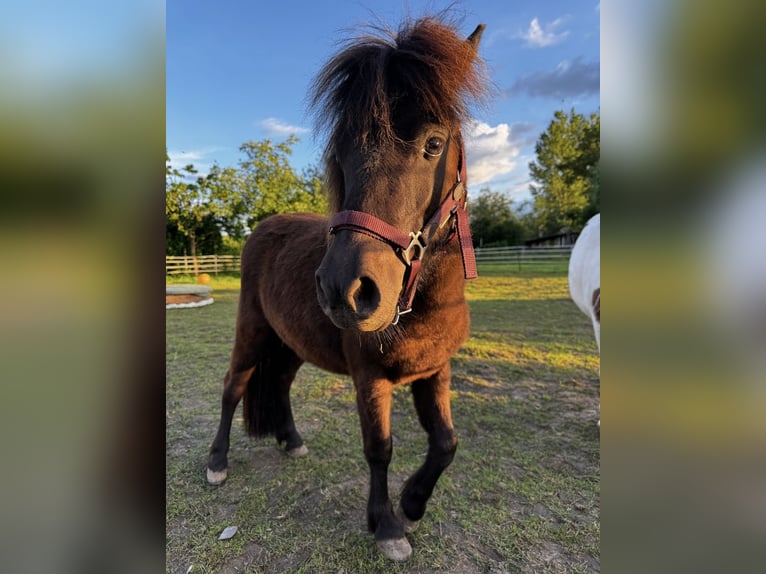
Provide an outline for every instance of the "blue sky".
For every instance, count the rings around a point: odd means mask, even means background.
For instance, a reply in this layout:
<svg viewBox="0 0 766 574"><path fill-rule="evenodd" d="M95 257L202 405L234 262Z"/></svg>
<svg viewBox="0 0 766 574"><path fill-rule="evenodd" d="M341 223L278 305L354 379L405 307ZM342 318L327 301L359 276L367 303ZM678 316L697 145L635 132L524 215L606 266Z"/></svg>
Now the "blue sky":
<svg viewBox="0 0 766 574"><path fill-rule="evenodd" d="M377 19L396 25L407 14L416 16L444 8L448 3L416 0L394 2L323 0L281 0L277 2L168 0L166 18L166 70L167 84L166 139L171 161L178 167L192 162L203 172L216 161L220 166L235 165L240 157L238 147L247 140L283 141L291 132L301 137L290 162L296 169L319 164L323 144L312 136L312 121L306 110L306 95L313 76L337 48L350 29ZM487 110L478 110L475 124L466 128L469 185L475 192L486 186L519 201L528 197L528 163L534 159L534 144L558 108L586 114L599 111L600 13L598 0L513 1L475 0L453 4L453 11L463 18L461 30L467 37L480 22L487 25L479 50L496 90Z"/></svg>

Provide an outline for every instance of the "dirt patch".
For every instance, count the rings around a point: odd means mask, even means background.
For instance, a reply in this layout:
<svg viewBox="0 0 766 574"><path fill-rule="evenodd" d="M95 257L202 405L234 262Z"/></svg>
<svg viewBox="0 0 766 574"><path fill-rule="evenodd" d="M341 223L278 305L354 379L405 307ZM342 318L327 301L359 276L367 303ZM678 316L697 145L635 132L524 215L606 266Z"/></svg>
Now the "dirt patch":
<svg viewBox="0 0 766 574"><path fill-rule="evenodd" d="M241 554L234 558L229 560L219 569L215 571L215 574L237 574L249 571L251 567L256 563L265 555L266 551L263 547L254 542L245 545Z"/></svg>
<svg viewBox="0 0 766 574"><path fill-rule="evenodd" d="M174 305L196 303L200 303L210 298L206 296L199 296L191 294L184 294L180 295L166 295L166 305Z"/></svg>

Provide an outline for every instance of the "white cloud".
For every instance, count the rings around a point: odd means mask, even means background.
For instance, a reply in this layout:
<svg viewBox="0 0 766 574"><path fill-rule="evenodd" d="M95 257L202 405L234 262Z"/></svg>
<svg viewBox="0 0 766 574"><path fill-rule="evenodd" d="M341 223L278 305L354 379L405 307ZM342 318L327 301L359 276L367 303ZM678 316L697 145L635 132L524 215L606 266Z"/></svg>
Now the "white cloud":
<svg viewBox="0 0 766 574"><path fill-rule="evenodd" d="M298 135L308 133L310 130L306 127L291 125L277 118L270 117L258 122L259 127L265 130L269 135L280 136Z"/></svg>
<svg viewBox="0 0 766 574"><path fill-rule="evenodd" d="M197 176L204 176L208 174L213 162L208 158L213 154L222 150L224 148L214 147L188 150L168 150L167 153L172 167L180 170L187 165L193 164L198 173Z"/></svg>
<svg viewBox="0 0 766 574"><path fill-rule="evenodd" d="M469 184L474 186L489 182L494 178L511 173L517 166L515 159L519 155L521 147L520 142L515 140L516 135L510 125L503 123L493 127L486 123L476 121L466 126L465 139Z"/></svg>
<svg viewBox="0 0 766 574"><path fill-rule="evenodd" d="M518 36L525 40L528 46L535 47L548 47L559 43L565 39L569 34L569 30L564 30L560 32L557 31L565 21L565 18L559 18L541 27L539 20L535 17L530 23L529 28Z"/></svg>
<svg viewBox="0 0 766 574"><path fill-rule="evenodd" d="M168 155L170 159L170 163L175 166L183 166L203 159L206 154L210 153L203 150L179 151L168 150Z"/></svg>

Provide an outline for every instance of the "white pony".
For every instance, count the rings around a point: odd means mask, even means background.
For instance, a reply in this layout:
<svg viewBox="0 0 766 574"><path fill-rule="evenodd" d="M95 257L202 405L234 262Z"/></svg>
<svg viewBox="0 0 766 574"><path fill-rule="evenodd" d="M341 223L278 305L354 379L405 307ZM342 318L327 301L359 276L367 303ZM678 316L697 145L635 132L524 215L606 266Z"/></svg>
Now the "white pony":
<svg viewBox="0 0 766 574"><path fill-rule="evenodd" d="M600 214L595 214L587 223L576 241L571 253L568 276L570 295L579 308L591 319L598 348L600 354Z"/></svg>
<svg viewBox="0 0 766 574"><path fill-rule="evenodd" d="M570 295L579 308L591 319L598 348L600 355L600 214L596 214L589 220L576 241L571 253L568 276ZM597 424L600 428L600 418Z"/></svg>

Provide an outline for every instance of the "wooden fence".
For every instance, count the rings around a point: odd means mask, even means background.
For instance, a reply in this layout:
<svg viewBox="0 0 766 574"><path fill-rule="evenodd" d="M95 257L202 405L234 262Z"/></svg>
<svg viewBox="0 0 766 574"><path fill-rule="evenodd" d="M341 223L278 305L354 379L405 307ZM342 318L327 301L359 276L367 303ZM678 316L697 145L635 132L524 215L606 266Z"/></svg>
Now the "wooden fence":
<svg viewBox="0 0 766 574"><path fill-rule="evenodd" d="M535 267L552 267L565 269L571 253L571 247L535 247L511 246L513 247L475 248L477 264L512 264L519 270ZM197 257L198 271L216 274L220 272L240 272L239 256L231 255L206 255ZM166 275L185 274L190 275L194 274L193 259L189 256L166 256Z"/></svg>
<svg viewBox="0 0 766 574"><path fill-rule="evenodd" d="M216 274L220 272L240 272L240 257L236 255L205 255L197 257L197 262L198 272L212 273ZM170 275L177 274L194 275L194 265L192 256L166 256L166 274Z"/></svg>
<svg viewBox="0 0 766 574"><path fill-rule="evenodd" d="M562 247L545 246L537 247L513 246L509 247L481 248L475 248L477 264L514 264L518 270L531 267L552 267L566 269L571 253L572 246Z"/></svg>

